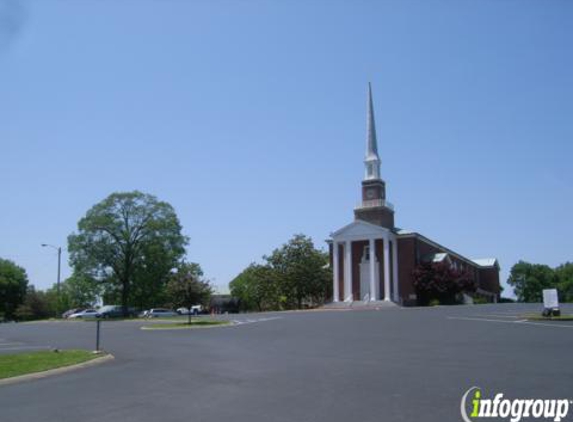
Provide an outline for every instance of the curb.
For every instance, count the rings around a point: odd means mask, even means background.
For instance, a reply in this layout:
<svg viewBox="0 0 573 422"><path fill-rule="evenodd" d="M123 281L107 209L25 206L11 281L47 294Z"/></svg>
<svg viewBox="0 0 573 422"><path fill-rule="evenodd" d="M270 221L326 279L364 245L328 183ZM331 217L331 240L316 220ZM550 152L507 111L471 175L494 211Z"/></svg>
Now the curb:
<svg viewBox="0 0 573 422"><path fill-rule="evenodd" d="M0 379L0 386L8 385L26 381L44 378L49 376L62 374L76 370L98 365L114 359L114 355L109 354L84 362L78 364L61 367L39 372L32 373L3 379Z"/></svg>

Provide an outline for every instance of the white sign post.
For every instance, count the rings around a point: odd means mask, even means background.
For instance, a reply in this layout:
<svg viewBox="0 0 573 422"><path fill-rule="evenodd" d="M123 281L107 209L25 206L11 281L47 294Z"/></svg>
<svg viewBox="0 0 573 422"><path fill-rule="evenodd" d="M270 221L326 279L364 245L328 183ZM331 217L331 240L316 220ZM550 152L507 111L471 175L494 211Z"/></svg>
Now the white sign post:
<svg viewBox="0 0 573 422"><path fill-rule="evenodd" d="M557 289L545 289L543 290L543 294L544 308L547 309L559 309L559 307L558 294Z"/></svg>

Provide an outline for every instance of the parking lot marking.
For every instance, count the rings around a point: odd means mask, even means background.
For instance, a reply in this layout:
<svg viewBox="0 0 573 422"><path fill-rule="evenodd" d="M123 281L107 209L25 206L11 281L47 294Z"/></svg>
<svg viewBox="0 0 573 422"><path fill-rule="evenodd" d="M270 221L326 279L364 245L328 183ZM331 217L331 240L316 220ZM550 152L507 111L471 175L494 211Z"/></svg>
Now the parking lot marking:
<svg viewBox="0 0 573 422"><path fill-rule="evenodd" d="M478 315L473 315L471 316L478 317L485 317L504 318L511 318L516 319L520 317L519 315L512 315L504 314L506 315L496 314L476 314Z"/></svg>
<svg viewBox="0 0 573 422"><path fill-rule="evenodd" d="M507 320L500 320L484 318L460 317L447 317L448 319L455 320L478 321L503 323L525 325L529 325L542 326L564 328L568 328L573 329L573 325L568 324L552 323L533 322L526 320L509 321Z"/></svg>
<svg viewBox="0 0 573 422"><path fill-rule="evenodd" d="M513 324L517 321L513 321L494 319L481 318L473 317L447 317L448 319L459 320L476 321L493 322L508 323Z"/></svg>
<svg viewBox="0 0 573 422"><path fill-rule="evenodd" d="M238 325L243 325L261 322L271 321L272 320L282 319L282 317L265 317L256 319L236 320L232 320L233 324Z"/></svg>

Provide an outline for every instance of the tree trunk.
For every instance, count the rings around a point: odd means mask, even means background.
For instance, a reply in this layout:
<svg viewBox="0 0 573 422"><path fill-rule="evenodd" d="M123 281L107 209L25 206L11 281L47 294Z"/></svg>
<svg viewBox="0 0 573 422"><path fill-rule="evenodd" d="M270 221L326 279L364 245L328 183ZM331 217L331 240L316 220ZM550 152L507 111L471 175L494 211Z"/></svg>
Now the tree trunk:
<svg viewBox="0 0 573 422"><path fill-rule="evenodd" d="M129 280L126 276L122 281L122 288L121 299L122 313L124 317L128 317L128 310L129 288Z"/></svg>

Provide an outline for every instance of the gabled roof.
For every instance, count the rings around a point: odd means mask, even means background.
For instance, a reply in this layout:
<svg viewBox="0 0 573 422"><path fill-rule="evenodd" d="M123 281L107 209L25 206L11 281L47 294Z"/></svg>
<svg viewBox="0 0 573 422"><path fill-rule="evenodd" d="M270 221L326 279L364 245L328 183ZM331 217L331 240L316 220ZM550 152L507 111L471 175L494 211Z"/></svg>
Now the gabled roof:
<svg viewBox="0 0 573 422"><path fill-rule="evenodd" d="M353 237L357 238L370 236L374 234L386 234L392 231L380 226L373 224L367 222L362 220L357 220L330 234L331 238L340 237Z"/></svg>
<svg viewBox="0 0 573 422"><path fill-rule="evenodd" d="M478 259L474 260L470 259L443 246L416 232L408 230L400 229L396 229L397 233L400 238L414 237L439 249L443 250L452 257L462 260L469 264L476 265L483 267L492 267L497 266L499 269L499 264L496 258Z"/></svg>

